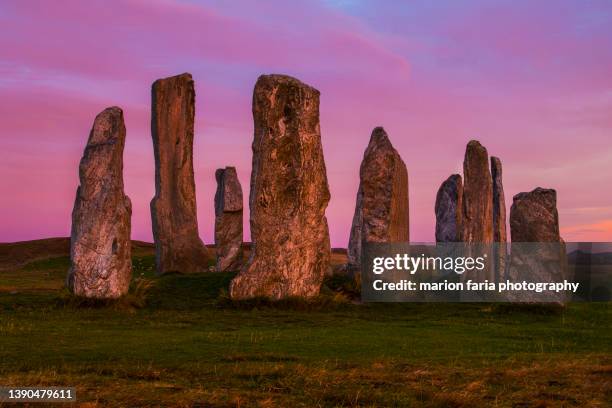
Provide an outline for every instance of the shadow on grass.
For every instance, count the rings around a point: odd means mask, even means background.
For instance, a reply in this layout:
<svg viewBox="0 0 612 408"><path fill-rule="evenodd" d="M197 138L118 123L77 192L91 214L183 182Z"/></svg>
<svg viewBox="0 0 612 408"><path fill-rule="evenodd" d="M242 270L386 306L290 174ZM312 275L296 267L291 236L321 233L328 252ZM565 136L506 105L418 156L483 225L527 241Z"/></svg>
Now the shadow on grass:
<svg viewBox="0 0 612 408"><path fill-rule="evenodd" d="M138 309L181 311L195 311L214 308L219 309L245 310L268 309L299 311L335 311L348 309L365 311L383 309L386 314L396 309L418 311L424 308L431 312L438 309L441 314L452 314L456 306L449 305L387 304L376 304L358 305L360 289L353 279L345 275L337 274L325 277L320 295L309 299L293 298L274 300L261 297L247 300L235 301L229 298L228 291L230 283L236 272L211 272L195 274L169 274L161 276L155 276L155 259L153 255L134 256L132 265L134 278L128 294L120 299L112 300L100 300L75 297L65 289L58 293L47 292L30 296L25 300L26 295L0 300L0 306L7 309L26 308L38 308L46 305L73 308L106 308L122 311L134 311ZM557 316L563 314L567 307L559 304L512 304L508 303L492 304L462 304L460 314L472 310L476 314L484 312L492 315L535 316ZM61 277L47 277L46 279L63 279L63 272L69 265L69 257L58 257L45 260L35 261L25 266L23 270L35 272L39 271L43 275L51 271L62 271Z"/></svg>
<svg viewBox="0 0 612 408"><path fill-rule="evenodd" d="M498 303L492 305L492 312L499 315L515 315L519 314L528 315L555 316L563 314L567 308L566 305L558 303Z"/></svg>
<svg viewBox="0 0 612 408"><path fill-rule="evenodd" d="M149 293L155 285L155 281L147 278L138 278L133 281L127 295L116 299L95 299L76 296L70 293L65 287L56 298L56 305L65 308L106 308L121 311L133 311L145 307L148 299Z"/></svg>

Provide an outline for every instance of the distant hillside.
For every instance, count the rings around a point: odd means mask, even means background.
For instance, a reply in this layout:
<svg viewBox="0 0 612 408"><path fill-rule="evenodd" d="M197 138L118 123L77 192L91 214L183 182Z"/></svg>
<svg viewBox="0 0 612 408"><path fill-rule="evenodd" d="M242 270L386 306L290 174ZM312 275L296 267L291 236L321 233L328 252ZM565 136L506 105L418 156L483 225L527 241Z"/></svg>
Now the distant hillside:
<svg viewBox="0 0 612 408"><path fill-rule="evenodd" d="M592 265L612 265L612 252L589 253L580 250L576 250L568 254L568 262L572 264L579 264L581 265L590 263Z"/></svg>
<svg viewBox="0 0 612 408"><path fill-rule="evenodd" d="M70 248L70 237L58 237L52 238L18 242L12 243L0 243L0 270L4 270L19 267L33 261L64 256L69 256ZM154 244L135 240L131 242L134 255L154 254Z"/></svg>

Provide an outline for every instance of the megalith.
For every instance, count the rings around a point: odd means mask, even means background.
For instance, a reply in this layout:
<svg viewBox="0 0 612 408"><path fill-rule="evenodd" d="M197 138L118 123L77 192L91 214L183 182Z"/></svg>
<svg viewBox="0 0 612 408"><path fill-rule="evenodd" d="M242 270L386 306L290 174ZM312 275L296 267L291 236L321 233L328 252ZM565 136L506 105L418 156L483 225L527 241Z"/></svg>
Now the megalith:
<svg viewBox="0 0 612 408"><path fill-rule="evenodd" d="M195 105L195 96L194 83L190 74L184 74L155 81L152 87L152 107L151 128L155 159L155 196L151 202L152 225L156 251L156 267L158 275L169 272L191 273L207 271L208 267L208 251L199 236L197 218L197 213L193 163L193 148Z"/></svg>
<svg viewBox="0 0 612 408"><path fill-rule="evenodd" d="M546 189L538 187L530 192L523 192L514 196L510 212L510 225L512 241L510 263L508 270L508 279L517 282L525 281L532 282L560 282L566 279L571 279L567 263L566 248L559 231L559 222L556 191L552 189ZM514 295L522 301L547 301L564 302L569 299L568 294L564 293L545 292L541 294L527 292Z"/></svg>
<svg viewBox="0 0 612 408"><path fill-rule="evenodd" d="M123 155L126 133L122 109L115 107L110 107L101 112L95 118L79 168L79 184L72 213L71 243L70 248L71 265L67 279L67 286L72 293L81 297L101 299L119 298L128 292L132 274L130 233L131 229L131 201L124 193L123 172Z"/></svg>
<svg viewBox="0 0 612 408"><path fill-rule="evenodd" d="M435 204L436 226L435 234L436 242L461 242L463 209L463 190L462 177L458 174L453 174L446 179L439 188L436 198Z"/></svg>
<svg viewBox="0 0 612 408"><path fill-rule="evenodd" d="M322 147L319 120L319 91L291 77L282 75L263 75L258 78L253 96L254 138L252 146L253 154L249 204L252 251L248 262L231 282L230 295L234 300L261 296L276 299L295 296L308 297L318 295L323 278L330 266L330 243L325 211L330 198Z"/></svg>
<svg viewBox="0 0 612 408"><path fill-rule="evenodd" d="M349 268L356 277L360 269L363 242L404 242L409 241L409 208L408 175L407 168L401 157L391 143L387 134L382 127L376 127L373 131L368 145L365 151L360 168L360 181L348 247L348 260Z"/></svg>
<svg viewBox="0 0 612 408"><path fill-rule="evenodd" d="M558 213L556 205L557 199L555 189L546 189L538 187L530 192L523 192L518 194L513 197L513 202L510 213L510 220L511 236L512 242L560 242L559 223Z"/></svg>
<svg viewBox="0 0 612 408"><path fill-rule="evenodd" d="M493 183L489 167L489 160L486 148L477 141L472 139L468 144L466 149L463 168L464 168L463 201L463 224L462 241L469 243L490 244L493 240Z"/></svg>
<svg viewBox="0 0 612 408"><path fill-rule="evenodd" d="M497 157L492 156L490 160L493 192L493 241L495 244L494 248L496 252L494 262L496 276L500 281L505 275L507 252L506 241L507 243L506 220L506 213L505 200L502 177L502 165L501 160Z"/></svg>
<svg viewBox="0 0 612 408"><path fill-rule="evenodd" d="M242 264L243 252L242 248L243 240L243 197L242 190L235 167L226 167L223 169L217 169L215 174L217 183L217 188L214 201L215 207L215 243L217 260L216 261L216 270L221 272L239 270Z"/></svg>

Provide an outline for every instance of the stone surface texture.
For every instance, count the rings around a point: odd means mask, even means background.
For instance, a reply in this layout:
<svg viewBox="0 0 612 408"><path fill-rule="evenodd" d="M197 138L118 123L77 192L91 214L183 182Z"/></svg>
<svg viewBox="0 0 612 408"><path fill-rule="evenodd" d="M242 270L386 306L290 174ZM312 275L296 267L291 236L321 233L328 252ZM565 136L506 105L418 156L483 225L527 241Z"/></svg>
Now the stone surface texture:
<svg viewBox="0 0 612 408"><path fill-rule="evenodd" d="M360 270L362 242L402 242L409 241L409 208L408 175L406 166L399 154L392 145L386 132L382 127L378 127L373 130L360 167L360 183L357 195L356 204L348 247L348 262L351 269Z"/></svg>
<svg viewBox="0 0 612 408"><path fill-rule="evenodd" d="M556 191L552 189L544 189L539 187L530 192L519 193L513 197L513 202L510 213L510 220L511 236L512 242L560 242L559 221L556 205Z"/></svg>
<svg viewBox="0 0 612 408"><path fill-rule="evenodd" d="M362 239L363 221L363 189L360 182L356 198L356 204L349 237L348 250L347 248L348 270L349 274L353 272L358 272L360 268Z"/></svg>
<svg viewBox="0 0 612 408"><path fill-rule="evenodd" d="M252 242L252 251L248 262L231 282L229 295L236 300L261 296L276 299L291 297L310 297L318 294L324 277L330 266L330 241L325 213L330 197L321 142L319 119L319 91L293 78L282 75L264 75L259 77L254 89L253 100L254 133L250 199L250 222Z"/></svg>
<svg viewBox="0 0 612 408"><path fill-rule="evenodd" d="M193 166L193 151L195 100L194 83L190 74L187 73L155 81L152 87L152 112L151 127L155 158L155 181L156 193L151 203L153 232L156 248L156 266L158 275L169 272L191 273L207 271L208 255L207 250L199 236Z"/></svg>
<svg viewBox="0 0 612 408"><path fill-rule="evenodd" d="M131 229L131 201L124 193L123 172L123 155L126 133L122 110L116 106L106 109L95 118L79 168L79 176L80 184L77 190L72 216L71 243L70 247L71 265L67 279L67 286L72 293L81 297L101 299L111 299L120 297L127 294L132 274L130 233Z"/></svg>
<svg viewBox="0 0 612 408"><path fill-rule="evenodd" d="M507 253L506 211L502 175L502 167L501 160L497 157L492 156L490 160L491 168L491 173L493 185L493 241L498 244L493 248L497 253L495 256L494 263L496 276L499 280L505 276Z"/></svg>
<svg viewBox="0 0 612 408"><path fill-rule="evenodd" d="M538 188L528 192L520 193L514 196L510 212L510 224L512 244L510 262L508 270L508 279L519 282L524 280L535 282L561 282L565 279L573 280L572 271L568 268L565 245L559 233L559 221L556 203L557 199L555 190ZM553 293L545 296L546 301L566 302L569 298L563 293ZM532 293L523 293L521 301L532 298L533 301L541 301L543 296Z"/></svg>
<svg viewBox="0 0 612 408"><path fill-rule="evenodd" d="M497 157L491 157L491 173L493 184L493 241L496 242L503 243L507 242L506 223L506 213L505 200L502 177L502 167L501 160Z"/></svg>
<svg viewBox="0 0 612 408"><path fill-rule="evenodd" d="M215 174L217 183L217 190L215 196L215 241L217 261L216 260L216 271L232 271L239 270L242 264L243 252L242 246L243 242L243 195L242 190L235 167L227 167L223 169L217 169Z"/></svg>
<svg viewBox="0 0 612 408"><path fill-rule="evenodd" d="M463 209L463 224L462 241L470 243L482 243L484 244L493 242L493 186L491 174L489 168L489 160L487 150L478 141L472 140L467 145L464 162Z"/></svg>
<svg viewBox="0 0 612 408"><path fill-rule="evenodd" d="M435 204L436 226L435 236L437 242L461 242L463 209L463 187L461 175L454 174L442 183L438 191Z"/></svg>

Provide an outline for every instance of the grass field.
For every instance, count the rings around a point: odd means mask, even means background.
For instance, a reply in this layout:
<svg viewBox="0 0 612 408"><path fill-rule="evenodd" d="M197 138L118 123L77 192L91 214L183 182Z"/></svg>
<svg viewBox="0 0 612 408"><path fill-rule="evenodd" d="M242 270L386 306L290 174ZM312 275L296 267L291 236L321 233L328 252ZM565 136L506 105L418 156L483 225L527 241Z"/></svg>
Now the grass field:
<svg viewBox="0 0 612 408"><path fill-rule="evenodd" d="M612 338L610 304L572 304L562 310L483 304L354 304L335 292L330 282L319 300L308 303L303 302L231 304L225 293L232 274L171 275L160 278L153 277L153 258L150 247L141 246L134 256L134 292L122 303L109 305L85 305L73 300L62 289L69 258L56 251L29 263L23 262L0 269L0 385L29 386L75 386L80 406L286 407L341 406L511 407L608 406L612 403Z"/></svg>

